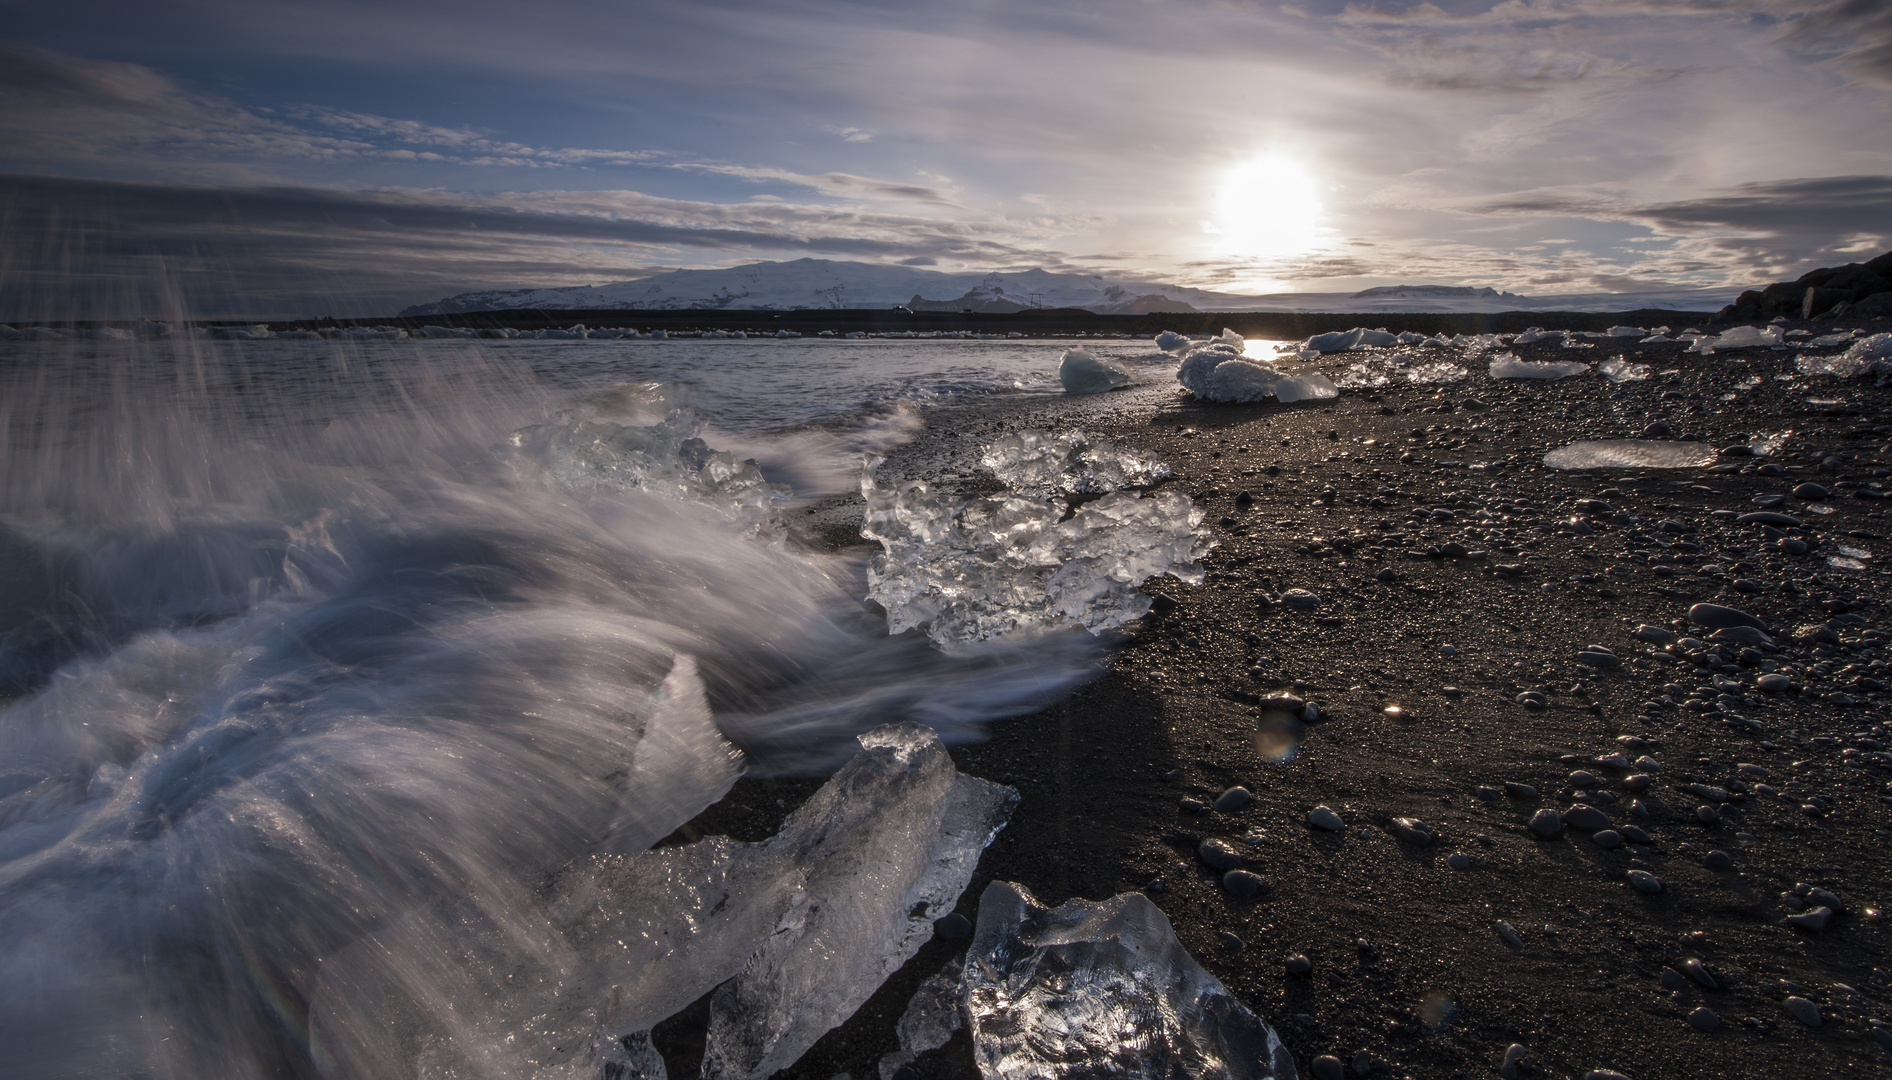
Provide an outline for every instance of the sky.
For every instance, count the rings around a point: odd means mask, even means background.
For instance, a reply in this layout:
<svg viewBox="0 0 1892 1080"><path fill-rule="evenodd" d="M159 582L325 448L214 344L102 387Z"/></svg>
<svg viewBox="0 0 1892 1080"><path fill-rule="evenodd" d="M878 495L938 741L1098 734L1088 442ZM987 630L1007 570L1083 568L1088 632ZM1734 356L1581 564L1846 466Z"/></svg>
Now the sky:
<svg viewBox="0 0 1892 1080"><path fill-rule="evenodd" d="M1035 268L1237 292L1337 292L1398 283L1489 286L1534 295L1758 285L1892 250L1892 4L1882 0L1476 0L1250 3L1239 0L940 0L927 4L834 0L498 3L493 0L178 0L160 5L94 0L0 0L0 309L170 306L290 315L384 313L467 289L596 284L676 269L812 256L978 272Z"/></svg>

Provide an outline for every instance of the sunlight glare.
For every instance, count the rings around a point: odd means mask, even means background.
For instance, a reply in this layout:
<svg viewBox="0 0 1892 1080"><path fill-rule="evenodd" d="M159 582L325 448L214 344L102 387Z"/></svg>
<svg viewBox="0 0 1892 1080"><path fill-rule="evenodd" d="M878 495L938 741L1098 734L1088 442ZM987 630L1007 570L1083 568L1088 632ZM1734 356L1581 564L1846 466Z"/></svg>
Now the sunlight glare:
<svg viewBox="0 0 1892 1080"><path fill-rule="evenodd" d="M1324 213L1316 176L1300 161L1280 155L1271 155L1240 164L1226 175L1217 193L1212 231L1218 235L1227 254L1256 258L1279 258L1307 253L1319 244Z"/></svg>

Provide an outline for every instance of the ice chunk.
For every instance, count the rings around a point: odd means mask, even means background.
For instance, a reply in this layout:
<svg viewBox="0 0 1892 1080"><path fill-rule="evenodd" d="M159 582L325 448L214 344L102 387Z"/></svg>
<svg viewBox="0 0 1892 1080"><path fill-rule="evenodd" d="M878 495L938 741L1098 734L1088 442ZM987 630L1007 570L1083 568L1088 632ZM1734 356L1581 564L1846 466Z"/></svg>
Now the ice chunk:
<svg viewBox="0 0 1892 1080"><path fill-rule="evenodd" d="M1166 572L1191 583L1203 580L1197 560L1214 545L1201 525L1203 514L1181 492L1165 491L1146 498L1120 491L1085 504L1067 519L1065 505L1011 494L963 500L936 493L923 481L882 487L875 475L876 459L863 471L862 492L867 504L862 534L884 546L869 566L869 596L886 610L890 634L923 627L936 644L947 647L1008 635L1030 635L1081 625L1095 634L1143 615L1150 601L1135 589L1146 579Z"/></svg>
<svg viewBox="0 0 1892 1080"><path fill-rule="evenodd" d="M1132 1078L1213 1077L1235 1080L1296 1080L1292 1056L1274 1031L1186 953L1164 914L1139 892L1093 903L1079 899L1048 910L1017 884L993 881L981 898L977 930L965 964L964 993L975 1058L983 1076L1003 1080L1107 1076Z"/></svg>
<svg viewBox="0 0 1892 1080"><path fill-rule="evenodd" d="M1628 326L1613 326L1606 331L1606 335L1612 337L1629 337L1642 338L1646 336L1647 332L1644 328Z"/></svg>
<svg viewBox="0 0 1892 1080"><path fill-rule="evenodd" d="M1701 443L1689 442L1621 439L1576 442L1549 452L1544 459L1545 465L1553 469L1574 470L1601 468L1696 468L1713 464L1718 456L1716 450Z"/></svg>
<svg viewBox="0 0 1892 1080"><path fill-rule="evenodd" d="M1597 370L1613 383L1646 380L1652 372L1649 365L1629 363L1624 357L1612 357L1599 363Z"/></svg>
<svg viewBox="0 0 1892 1080"><path fill-rule="evenodd" d="M1561 340L1565 338L1567 332L1560 330L1544 330L1536 328L1532 328L1516 336L1513 340L1513 345L1523 345L1548 340Z"/></svg>
<svg viewBox="0 0 1892 1080"><path fill-rule="evenodd" d="M1033 429L1023 429L1003 436L981 449L981 464L1017 494L1032 498L1044 498L1056 494L1103 494L1126 487L1143 486L1171 476L1171 469L1153 455L1090 436L1081 428L1055 434Z"/></svg>
<svg viewBox="0 0 1892 1080"><path fill-rule="evenodd" d="M965 1024L963 997L963 958L955 958L940 972L923 981L896 1026L899 1049L882 1056L878 1066L879 1080L888 1080L921 1054L945 1045L953 1033Z"/></svg>
<svg viewBox="0 0 1892 1080"><path fill-rule="evenodd" d="M1225 402L1250 402L1274 398L1285 403L1337 397L1337 389L1332 381L1319 373L1293 374L1240 356L1237 352L1218 342L1191 352L1178 370L1178 381L1198 397Z"/></svg>
<svg viewBox="0 0 1892 1080"><path fill-rule="evenodd" d="M1585 373L1590 370L1589 365L1577 361L1559 362L1532 362L1520 360L1514 353L1500 353L1490 360L1489 373L1491 378L1516 379L1524 378L1539 379L1560 379Z"/></svg>
<svg viewBox="0 0 1892 1080"><path fill-rule="evenodd" d="M955 905L985 848L1008 818L1019 797L1013 789L959 774L933 731L908 723L883 727L862 738L863 750L786 821L781 835L768 843L768 855L805 869L807 902L794 905L738 976L716 990L701 1074L706 1079L759 1080L791 1065L826 1032L846 1020L933 935L932 920Z"/></svg>
<svg viewBox="0 0 1892 1080"><path fill-rule="evenodd" d="M1389 346L1401 343L1398 335L1382 331L1355 328L1349 331L1326 333L1312 336L1301 343L1303 347L1322 353L1340 352L1364 348Z"/></svg>
<svg viewBox="0 0 1892 1080"><path fill-rule="evenodd" d="M1064 389L1069 393L1098 393L1128 385L1134 381L1130 372L1119 365L1099 358L1080 348L1066 351L1061 358L1059 376Z"/></svg>
<svg viewBox="0 0 1892 1080"><path fill-rule="evenodd" d="M516 463L531 463L572 489L583 492L598 489L641 489L672 497L738 508L759 509L792 494L788 485L768 482L755 461L710 448L698 434L701 425L681 410L657 425L631 426L602 421L573 420L530 426L514 433L502 452Z"/></svg>
<svg viewBox="0 0 1892 1080"><path fill-rule="evenodd" d="M1417 384L1434 384L1460 381L1469 375L1468 369L1456 363L1441 361L1414 365L1405 373L1408 381Z"/></svg>
<svg viewBox="0 0 1892 1080"><path fill-rule="evenodd" d="M455 328L432 325L423 325L420 330L423 336L430 339L464 339L473 338L478 335L470 328Z"/></svg>
<svg viewBox="0 0 1892 1080"><path fill-rule="evenodd" d="M1789 438L1794 434L1790 429L1776 434L1758 434L1751 437L1748 444L1756 456L1772 456L1780 452Z"/></svg>
<svg viewBox="0 0 1892 1080"><path fill-rule="evenodd" d="M1883 373L1892 368L1892 334L1882 333L1859 339L1843 353L1836 356L1801 356L1796 363L1801 374L1814 375L1829 374L1849 378L1868 373Z"/></svg>
<svg viewBox="0 0 1892 1080"><path fill-rule="evenodd" d="M1185 335L1166 330L1159 333L1155 339L1156 346L1164 351L1173 353L1186 352L1193 343L1190 338Z"/></svg>
<svg viewBox="0 0 1892 1080"><path fill-rule="evenodd" d="M1712 348L1744 348L1770 346L1780 344L1783 339L1782 329L1773 325L1763 328L1748 326L1736 326L1725 331L1712 340ZM1708 344L1704 338L1704 345Z"/></svg>

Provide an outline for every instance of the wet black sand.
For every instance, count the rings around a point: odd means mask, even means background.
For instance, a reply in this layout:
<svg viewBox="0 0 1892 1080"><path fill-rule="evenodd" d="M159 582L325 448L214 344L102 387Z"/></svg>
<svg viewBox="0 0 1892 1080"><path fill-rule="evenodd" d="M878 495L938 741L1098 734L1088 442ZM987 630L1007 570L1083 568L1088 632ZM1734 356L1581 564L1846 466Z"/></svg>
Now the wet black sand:
<svg viewBox="0 0 1892 1080"><path fill-rule="evenodd" d="M1490 1077L1512 1042L1529 1049L1524 1076L1577 1077L1607 1067L1637 1078L1885 1075L1888 1059L1870 1024L1892 1019L1892 967L1877 910L1891 898L1892 757L1886 757L1885 570L1892 527L1868 484L1892 482L1892 394L1867 379L1793 378L1795 352L1761 348L1700 357L1604 340L1587 351L1524 345L1525 359L1629 359L1655 368L1650 380L1611 385L1595 375L1548 383L1471 379L1441 386L1391 385L1306 405L1206 405L1161 386L1075 405L958 417L888 463L897 472L978 486L972 451L1003 426L1080 422L1165 458L1218 537L1203 586L1149 582L1167 600L1123 634L1103 676L1054 709L992 725L990 741L954 750L962 771L1015 784L1024 798L958 906L969 919L988 880L1021 881L1046 903L1144 889L1169 917L1191 953L1282 1033L1303 1069L1324 1053L1383 1077ZM1708 468L1555 473L1539 465L1545 451L1579 438L1634 437L1657 420L1714 448L1792 429L1776 457L1724 457ZM913 989L965 945L936 940L785 1076L871 1078ZM1680 621L1696 601L1740 607L1776 630L1777 651L1652 650L1630 634L1641 623L1706 637ZM761 837L816 781L749 781L691 828ZM1321 708L1292 762L1265 760L1252 740L1263 697L1290 692ZM1525 824L1541 808L1569 809L1578 795L1649 840L1607 850L1581 830L1535 839ZM1249 837L1247 866L1271 883L1256 901L1234 900L1194 854L1202 839ZM1729 519L1809 480L1832 494L1773 507L1806 523L1778 534ZM1844 905L1822 932L1789 926L1794 887L1828 889ZM921 1077L976 1076L963 1035L912 1066ZM687 1066L693 1024L684 1016L657 1033L674 1066ZM1667 988L1660 976L1699 959L1717 985ZM1236 784L1255 798L1233 814L1195 808ZM1396 836L1393 818L1419 818L1436 839L1422 846ZM1789 995L1817 1003L1823 1023L1810 1029L1782 1007ZM1574 659L1589 644L1611 649L1623 664L1599 670ZM1311 829L1305 815L1318 804L1341 813L1342 832ZM1319 595L1312 612L1268 600L1293 587ZM1761 692L1755 680L1768 665L1790 675L1790 690ZM837 504L818 523L846 539L848 507ZM1659 877L1661 893L1639 893L1626 880L1638 868ZM1509 782L1535 786L1538 798L1480 795ZM1873 555L1851 570L1828 563L1844 546ZM1617 752L1661 764L1620 769L1595 760ZM1719 1023L1704 1033L1686 1019L1705 1006ZM1809 554L1784 553L1781 538L1818 541ZM1310 958L1312 974L1289 974L1286 957ZM1516 928L1521 947L1500 939L1497 920Z"/></svg>

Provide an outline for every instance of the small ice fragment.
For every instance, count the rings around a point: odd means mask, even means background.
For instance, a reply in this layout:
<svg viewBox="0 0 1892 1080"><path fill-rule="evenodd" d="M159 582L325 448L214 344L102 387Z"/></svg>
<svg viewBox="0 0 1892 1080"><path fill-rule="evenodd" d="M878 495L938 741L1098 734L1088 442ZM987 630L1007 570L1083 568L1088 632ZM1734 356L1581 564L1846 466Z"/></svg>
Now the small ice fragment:
<svg viewBox="0 0 1892 1080"><path fill-rule="evenodd" d="M1580 441L1551 451L1544 458L1544 465L1557 470L1579 470L1597 468L1696 468L1714 464L1718 452L1702 443L1624 439L1614 440Z"/></svg>
<svg viewBox="0 0 1892 1080"><path fill-rule="evenodd" d="M1291 1055L1274 1031L1186 953L1165 916L1144 895L1134 892L1096 903L1077 899L1048 910L1017 884L994 881L981 897L978 922L963 978L974 1055L983 1076L998 1078L1112 1076L1153 1079L1174 1076L1224 1077L1230 1080L1287 1080L1298 1076Z"/></svg>
<svg viewBox="0 0 1892 1080"><path fill-rule="evenodd" d="M1098 393L1129 385L1133 380L1131 373L1119 365L1099 358L1081 348L1066 351L1061 358L1059 374L1064 390L1068 393Z"/></svg>
<svg viewBox="0 0 1892 1080"><path fill-rule="evenodd" d="M1531 344L1539 341L1552 340L1560 340L1566 337L1566 332L1559 330L1544 330L1536 328L1532 328L1518 335L1513 339L1512 344L1517 345Z"/></svg>
<svg viewBox="0 0 1892 1080"><path fill-rule="evenodd" d="M1793 430L1788 430L1775 434L1757 434L1750 438L1749 444L1755 456L1771 456L1779 453L1787 440L1793 435Z"/></svg>
<svg viewBox="0 0 1892 1080"><path fill-rule="evenodd" d="M1590 370L1589 365L1577 361L1559 362L1533 362L1520 360L1514 353L1501 353L1491 358L1489 372L1491 378L1517 379L1523 378L1555 380L1582 374Z"/></svg>
<svg viewBox="0 0 1892 1080"><path fill-rule="evenodd" d="M1339 391L1332 381L1319 373L1293 374L1244 357L1224 343L1218 342L1193 350L1178 369L1177 380L1198 397L1221 402L1251 402L1274 398L1284 403L1335 398Z"/></svg>
<svg viewBox="0 0 1892 1080"><path fill-rule="evenodd" d="M1415 384L1436 384L1460 381L1468 377L1469 373L1467 369L1456 363L1442 361L1415 365L1405 373L1408 381Z"/></svg>
<svg viewBox="0 0 1892 1080"><path fill-rule="evenodd" d="M1023 429L1003 436L981 449L981 464L1015 493L1033 498L1044 498L1056 494L1102 494L1126 487L1143 486L1171 476L1171 469L1153 455L1100 438L1094 439L1081 428L1055 434L1035 429Z"/></svg>
<svg viewBox="0 0 1892 1080"><path fill-rule="evenodd" d="M1882 333L1860 339L1843 353L1836 356L1801 356L1796 363L1801 374L1813 375L1832 374L1846 379L1867 373L1882 373L1892 368L1892 334Z"/></svg>
<svg viewBox="0 0 1892 1080"><path fill-rule="evenodd" d="M1313 336L1303 342L1303 347L1322 353L1332 353L1364 348L1389 346L1400 343L1400 336L1384 331L1355 328L1349 331L1325 333Z"/></svg>
<svg viewBox="0 0 1892 1080"><path fill-rule="evenodd" d="M924 1053L944 1045L965 1022L962 987L964 959L956 957L941 971L921 983L897 1025L898 1049L882 1056L878 1066L879 1080L890 1080L902 1068Z"/></svg>
<svg viewBox="0 0 1892 1080"><path fill-rule="evenodd" d="M1628 363L1624 357L1614 357L1602 361L1596 369L1613 383L1644 380L1649 377L1651 370L1648 365Z"/></svg>
<svg viewBox="0 0 1892 1080"><path fill-rule="evenodd" d="M1156 346L1165 352L1174 353L1186 352L1194 342L1187 336L1166 330L1158 334L1155 339Z"/></svg>
<svg viewBox="0 0 1892 1080"><path fill-rule="evenodd" d="M1607 336L1614 337L1631 337L1642 338L1648 333L1644 328L1628 326L1612 326L1606 332Z"/></svg>

